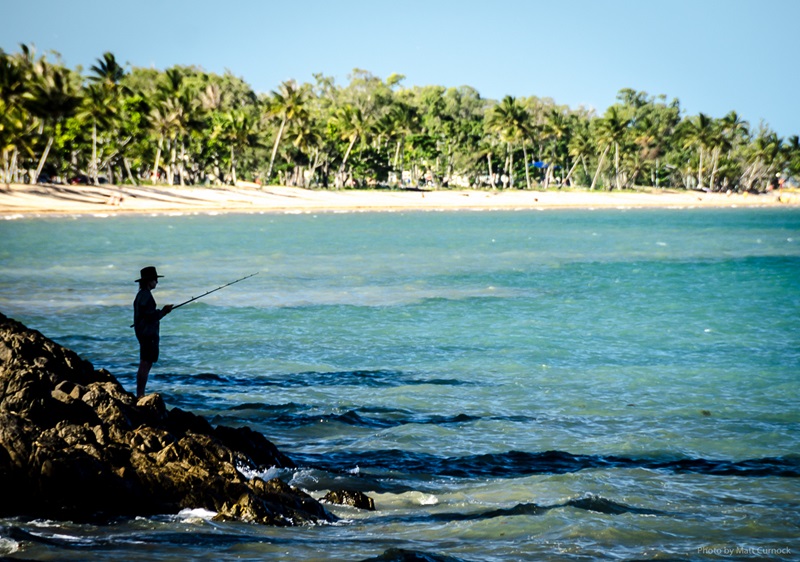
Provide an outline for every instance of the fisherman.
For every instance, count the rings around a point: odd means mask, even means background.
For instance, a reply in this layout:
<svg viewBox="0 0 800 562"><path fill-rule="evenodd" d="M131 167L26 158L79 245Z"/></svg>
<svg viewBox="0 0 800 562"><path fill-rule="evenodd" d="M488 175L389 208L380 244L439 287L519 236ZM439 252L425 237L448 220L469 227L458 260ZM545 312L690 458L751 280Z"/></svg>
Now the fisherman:
<svg viewBox="0 0 800 562"><path fill-rule="evenodd" d="M140 270L140 278L135 281L139 283L139 290L133 303L134 315L134 327L136 336L140 346L140 361L137 373L137 398L144 396L149 373L153 364L158 361L159 351L159 337L160 319L172 311L174 305L165 305L162 309L158 309L151 292L158 285L158 278L164 276L158 275L155 266L148 266Z"/></svg>

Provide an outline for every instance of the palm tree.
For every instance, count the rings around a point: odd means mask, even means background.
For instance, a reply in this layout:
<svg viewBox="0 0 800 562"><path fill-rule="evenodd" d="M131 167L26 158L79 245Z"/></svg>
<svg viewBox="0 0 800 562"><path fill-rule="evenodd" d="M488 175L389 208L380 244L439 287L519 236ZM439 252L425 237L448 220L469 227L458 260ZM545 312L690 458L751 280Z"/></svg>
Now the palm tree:
<svg viewBox="0 0 800 562"><path fill-rule="evenodd" d="M734 148L747 143L749 134L749 126L748 122L741 119L735 111L731 111L717 122L718 130L718 138L715 139L715 144L717 149L714 154L712 177L711 182L713 187L716 173L719 169L719 162L722 150L725 150L729 159Z"/></svg>
<svg viewBox="0 0 800 562"><path fill-rule="evenodd" d="M181 186L185 185L186 163L189 159L186 153L186 148L187 140L191 133L197 129L200 125L200 121L196 113L198 107L198 103L190 94L188 90L184 90L181 96L176 99L175 103L177 107L175 123L177 138L180 144L180 165L178 168Z"/></svg>
<svg viewBox="0 0 800 562"><path fill-rule="evenodd" d="M496 145L496 138L493 136L484 136L479 143L477 150L474 154L474 156L477 163L485 157L487 162L487 167L489 184L492 189L496 189L496 183L492 157L494 153ZM478 185L481 185L480 179Z"/></svg>
<svg viewBox="0 0 800 562"><path fill-rule="evenodd" d="M209 111L213 110L217 110L221 108L223 101L223 97L220 85L216 83L212 83L207 85L204 91L199 94L198 99L203 110Z"/></svg>
<svg viewBox="0 0 800 562"><path fill-rule="evenodd" d="M698 189L703 189L703 162L706 149L712 146L713 126L713 119L703 113L699 113L696 117L685 121L683 142L684 148L696 147L698 151L699 159L697 174Z"/></svg>
<svg viewBox="0 0 800 562"><path fill-rule="evenodd" d="M364 142L369 130L369 125L364 115L360 109L349 104L339 108L331 119L330 122L336 132L336 136L341 140L348 141L348 145L338 172L336 180L337 188L344 184L344 173L347 161L356 142L360 139Z"/></svg>
<svg viewBox="0 0 800 562"><path fill-rule="evenodd" d="M21 101L27 91L26 74L22 66L15 57L12 57L0 50L0 98L8 105Z"/></svg>
<svg viewBox="0 0 800 562"><path fill-rule="evenodd" d="M786 169L788 176L795 179L800 179L800 138L798 135L794 135L788 138L785 146L787 166Z"/></svg>
<svg viewBox="0 0 800 562"><path fill-rule="evenodd" d="M19 56L11 57L0 50L0 147L2 154L5 182L10 183L16 177L18 156L25 143L25 139L34 127L28 111L24 105L29 96L28 89L29 70L32 64L28 58L28 53L27 47L23 45L25 58Z"/></svg>
<svg viewBox="0 0 800 562"><path fill-rule="evenodd" d="M713 122L713 123L707 139L712 161L711 171L709 181L709 186L712 191L716 191L716 178L719 167L720 154L724 151L728 151L733 147L729 137L726 133L722 120Z"/></svg>
<svg viewBox="0 0 800 562"><path fill-rule="evenodd" d="M78 116L87 120L91 120L92 126L92 153L89 171L92 180L96 185L99 181L98 170L98 154L97 150L98 140L98 128L109 128L116 114L116 106L110 91L101 84L92 84L84 90L83 102L78 112Z"/></svg>
<svg viewBox="0 0 800 562"><path fill-rule="evenodd" d="M118 144L116 153L111 156L115 157L119 153L121 168L119 176L121 180L126 172L130 182L134 185L138 185L135 175L131 168L132 161L140 168L143 164L145 152L150 145L149 132L150 127L149 116L151 109L151 105L142 93L135 93L131 90L131 95L125 96L122 102L118 129L117 134L125 138Z"/></svg>
<svg viewBox="0 0 800 562"><path fill-rule="evenodd" d="M92 82L101 83L112 90L120 87L120 83L125 75L124 68L118 64L114 55L110 52L106 52L101 59L97 59L97 63L89 69L95 74L89 78Z"/></svg>
<svg viewBox="0 0 800 562"><path fill-rule="evenodd" d="M510 172L510 186L513 187L513 145L521 142L525 161L525 169L527 188L530 189L530 181L526 142L529 132L529 115L524 106L511 96L505 96L501 102L490 110L487 121L488 128L498 133L502 139L507 143L511 157Z"/></svg>
<svg viewBox="0 0 800 562"><path fill-rule="evenodd" d="M410 105L401 101L392 104L382 116L377 125L381 133L385 135L387 139L394 140L394 154L391 161L391 167L397 170L406 135L410 134L412 125L416 117L415 113Z"/></svg>
<svg viewBox="0 0 800 562"><path fill-rule="evenodd" d="M151 176L154 183L157 181L159 173L159 165L164 142L167 139L172 137L175 129L175 121L174 102L166 100L161 100L152 107L149 116L150 127L158 139L154 165Z"/></svg>
<svg viewBox="0 0 800 562"><path fill-rule="evenodd" d="M746 140L747 135L749 135L749 123L741 118L735 111L731 111L719 120L723 131L728 138L729 142L733 144Z"/></svg>
<svg viewBox="0 0 800 562"><path fill-rule="evenodd" d="M120 99L124 89L119 83L125 74L112 53L107 52L90 69L94 74L89 76L90 85L86 88L82 106L78 114L85 119L90 119L92 123L92 155L89 170L92 179L95 184L99 182L98 171L98 128L111 128L119 112Z"/></svg>
<svg viewBox="0 0 800 562"><path fill-rule="evenodd" d="M180 178L180 185L185 185L186 163L188 158L186 154L186 140L190 133L198 127L200 120L197 113L200 103L185 85L183 72L176 67L165 71L162 79L157 86L156 101L151 112L151 119L152 127L159 139L154 174L158 174L158 162L164 141L167 140L170 153L170 162L167 168L167 180L169 184L173 183L176 167ZM179 144L181 152L179 166L177 150Z"/></svg>
<svg viewBox="0 0 800 562"><path fill-rule="evenodd" d="M763 127L754 141L748 148L749 155L748 159L749 164L742 176L745 187L751 189L755 188L761 181L765 185L769 185L774 176L783 169L786 153L783 143L783 139L769 129Z"/></svg>
<svg viewBox="0 0 800 562"><path fill-rule="evenodd" d="M640 113L634 120L634 124L631 130L633 137L633 144L639 149L634 158L636 165L631 175L631 181L635 182L637 177L645 166L649 167L651 185L659 188L659 181L661 165L660 160L669 146L675 123L674 111L666 106L649 104L646 108L651 110L643 112L640 108Z"/></svg>
<svg viewBox="0 0 800 562"><path fill-rule="evenodd" d="M619 166L620 160L620 145L624 142L631 120L623 114L621 109L617 104L608 108L604 117L596 122L596 130L598 143L605 147L590 188L594 190L601 167L606 154L612 145L615 147L615 185L618 190L621 187L620 182Z"/></svg>
<svg viewBox="0 0 800 562"><path fill-rule="evenodd" d="M323 140L323 135L318 122L311 118L310 114L304 113L299 116L295 121L293 126L290 130L290 134L292 138L292 143L301 153L306 155L309 165L309 171L313 175L322 162L320 162ZM298 183L305 188L305 178L298 172L300 181Z"/></svg>
<svg viewBox="0 0 800 562"><path fill-rule="evenodd" d="M282 83L278 91L273 91L268 111L269 115L279 117L280 121L279 129L275 138L266 180L270 181L278 148L288 122L298 118L305 110L305 91L302 89L298 89L295 81L291 80Z"/></svg>
<svg viewBox="0 0 800 562"><path fill-rule="evenodd" d="M584 174L588 177L589 173L586 167L585 159L586 155L591 153L592 147L588 129L585 125L582 127L576 124L573 128L573 133L568 144L568 153L574 160L572 168L569 171L564 181L565 186L568 183L578 163L583 164Z"/></svg>
<svg viewBox="0 0 800 562"><path fill-rule="evenodd" d="M570 133L570 124L566 116L560 111L552 108L546 116L543 128L544 137L549 141L549 150L550 160L545 177L545 188L546 190L553 178L553 170L558 159L559 145L563 139L568 138ZM561 163L566 165L566 162Z"/></svg>
<svg viewBox="0 0 800 562"><path fill-rule="evenodd" d="M257 123L250 113L241 109L237 109L229 112L224 115L222 138L226 140L230 146L231 169L232 185L236 185L237 179L236 157L247 147L254 146L257 142Z"/></svg>
<svg viewBox="0 0 800 562"><path fill-rule="evenodd" d="M152 109L150 114L152 127L159 137L159 142L154 173L158 171L158 159L165 140L167 141L170 153L170 161L167 171L167 180L169 185L173 183L176 166L180 180L180 185L185 185L185 139L194 126L195 122L192 112L194 107L190 98L186 94L179 97L170 97L161 101ZM178 166L178 157L177 150L179 143L181 148L180 165Z"/></svg>
<svg viewBox="0 0 800 562"><path fill-rule="evenodd" d="M2 152L3 166L3 179L6 184L16 180L18 169L17 163L20 152L26 149L26 139L35 128L27 117L23 109L9 105L4 100L0 99L0 152Z"/></svg>
<svg viewBox="0 0 800 562"><path fill-rule="evenodd" d="M46 162L56 134L55 127L61 123L67 118L75 115L81 103L81 98L70 78L69 71L61 67L52 66L42 61L38 69L37 78L31 85L30 97L27 106L31 112L42 120L42 131L46 123L52 126L45 149L41 155L35 174L31 178L31 183L35 183L38 179Z"/></svg>

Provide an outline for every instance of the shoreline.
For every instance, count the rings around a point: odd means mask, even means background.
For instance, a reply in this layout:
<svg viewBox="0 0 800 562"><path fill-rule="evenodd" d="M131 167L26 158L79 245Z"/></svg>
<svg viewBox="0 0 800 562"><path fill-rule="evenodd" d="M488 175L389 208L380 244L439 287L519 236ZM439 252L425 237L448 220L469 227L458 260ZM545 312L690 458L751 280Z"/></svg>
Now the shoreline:
<svg viewBox="0 0 800 562"><path fill-rule="evenodd" d="M800 207L800 194L786 191L758 195L714 193L687 191L629 191L617 192L578 190L546 191L433 190L429 191L396 190L312 190L294 187L270 186L259 188L250 185L209 187L85 185L39 185L11 184L0 188L0 218L7 219L32 216L157 214L180 213L267 213L342 212L484 210L521 210L617 208L671 208Z"/></svg>

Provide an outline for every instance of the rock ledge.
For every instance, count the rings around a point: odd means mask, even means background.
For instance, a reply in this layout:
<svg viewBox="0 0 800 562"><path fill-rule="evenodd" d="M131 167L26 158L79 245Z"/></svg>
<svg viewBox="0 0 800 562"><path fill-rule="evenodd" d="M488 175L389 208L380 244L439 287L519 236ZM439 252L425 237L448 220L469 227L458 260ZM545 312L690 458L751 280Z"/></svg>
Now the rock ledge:
<svg viewBox="0 0 800 562"><path fill-rule="evenodd" d="M168 410L160 396L154 393L137 401L107 370L95 370L91 363L39 333L0 313L0 499L0 516L23 516L81 520L178 512L185 508L203 508L217 512L220 519L232 519L282 526L333 521L337 519L309 495L279 480L247 479L239 469L261 471L271 467L294 467L293 463L262 435L248 428L214 427L204 418L176 408Z"/></svg>

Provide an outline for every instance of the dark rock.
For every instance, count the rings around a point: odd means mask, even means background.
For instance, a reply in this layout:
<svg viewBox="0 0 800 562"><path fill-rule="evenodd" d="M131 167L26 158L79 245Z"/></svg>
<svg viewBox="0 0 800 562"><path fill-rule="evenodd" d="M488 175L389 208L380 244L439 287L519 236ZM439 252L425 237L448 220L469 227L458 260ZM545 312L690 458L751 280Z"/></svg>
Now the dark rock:
<svg viewBox="0 0 800 562"><path fill-rule="evenodd" d="M98 370L71 351L0 313L0 512L0 516L23 516L57 518L88 519L176 512L184 508L203 508L219 512L219 517L281 526L336 520L315 499L279 480L247 479L240 470L261 471L271 467L294 467L293 463L263 436L247 428L212 427L206 419L178 409L168 410L158 394L135 400L108 371Z"/></svg>
<svg viewBox="0 0 800 562"><path fill-rule="evenodd" d="M189 432L199 434L209 434L213 432L213 428L207 420L190 412L187 412L178 408L174 408L167 413L167 425L170 430L182 433Z"/></svg>
<svg viewBox="0 0 800 562"><path fill-rule="evenodd" d="M359 491L338 490L329 492L323 497L323 501L334 504L347 505L362 509L374 511L375 507L373 499Z"/></svg>
<svg viewBox="0 0 800 562"><path fill-rule="evenodd" d="M288 468L294 468L295 464L285 455L280 452L274 444L269 441L261 434L247 427L235 428L224 426L218 426L214 431L214 435L227 446L246 455L253 464L261 466L276 466Z"/></svg>
<svg viewBox="0 0 800 562"><path fill-rule="evenodd" d="M462 559L449 556L426 552L394 548L389 548L382 555L363 560L361 562L464 562Z"/></svg>
<svg viewBox="0 0 800 562"><path fill-rule="evenodd" d="M289 526L308 521L310 515L317 520L325 520L329 515L319 503L310 496L288 485L277 478L266 482L255 477L252 481L251 491L242 495L235 503L223 505L216 517L217 520L235 519L247 521L252 521L279 526Z"/></svg>

